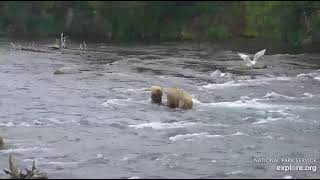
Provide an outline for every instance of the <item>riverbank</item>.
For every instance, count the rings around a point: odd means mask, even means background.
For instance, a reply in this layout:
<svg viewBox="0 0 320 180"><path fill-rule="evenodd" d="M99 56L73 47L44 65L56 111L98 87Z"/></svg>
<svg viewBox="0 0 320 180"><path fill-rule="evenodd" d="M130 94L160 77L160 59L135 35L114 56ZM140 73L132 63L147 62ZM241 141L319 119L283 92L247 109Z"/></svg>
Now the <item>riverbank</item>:
<svg viewBox="0 0 320 180"><path fill-rule="evenodd" d="M274 54L278 53L287 54L316 53L320 53L320 43L313 43L301 45L295 45L277 40L267 40L255 38L238 38L222 40L158 40L147 40L149 39L143 40L132 41L120 40L112 40L101 37L92 38L80 37L75 37L69 34L65 34L65 36L68 36L67 44L79 44L84 41L88 44L96 44L100 43L116 45L139 45L170 44L172 45L177 44L196 44L208 46L213 46L217 45L221 48L227 50L250 53L254 54L256 52L262 49L267 49L267 53L271 52ZM37 36L26 36L22 35L18 36L0 36L0 39L4 40L8 42L13 42L25 44L35 43L36 44L51 44L55 43L55 40L60 38L58 33L56 36L45 36L41 37Z"/></svg>

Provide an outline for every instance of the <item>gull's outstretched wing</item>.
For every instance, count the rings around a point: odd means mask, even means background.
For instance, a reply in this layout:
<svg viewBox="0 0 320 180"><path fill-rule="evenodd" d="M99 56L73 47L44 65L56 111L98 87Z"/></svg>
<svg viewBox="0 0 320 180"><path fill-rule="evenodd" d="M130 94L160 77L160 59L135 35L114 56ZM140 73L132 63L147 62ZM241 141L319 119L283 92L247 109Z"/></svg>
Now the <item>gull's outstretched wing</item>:
<svg viewBox="0 0 320 180"><path fill-rule="evenodd" d="M254 63L258 62L256 61L265 54L266 49L264 49L258 52L254 55L254 61L253 59Z"/></svg>
<svg viewBox="0 0 320 180"><path fill-rule="evenodd" d="M249 56L245 54L239 53L238 54L245 62L246 60L247 65L252 65L252 63Z"/></svg>

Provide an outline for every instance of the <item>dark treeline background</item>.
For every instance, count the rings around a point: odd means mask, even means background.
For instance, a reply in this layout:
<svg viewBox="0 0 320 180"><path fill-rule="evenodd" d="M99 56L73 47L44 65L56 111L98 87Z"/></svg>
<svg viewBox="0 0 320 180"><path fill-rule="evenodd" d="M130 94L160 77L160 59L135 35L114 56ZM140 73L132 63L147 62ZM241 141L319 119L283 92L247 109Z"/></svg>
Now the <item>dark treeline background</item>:
<svg viewBox="0 0 320 180"><path fill-rule="evenodd" d="M310 42L316 43L320 42L320 2L314 1L197 1L78 1L0 1L0 34L3 36L58 36L62 32L73 37L90 38L103 38L107 40L124 41L161 40L165 41L172 40L222 40L234 38L252 38L274 40L278 40L297 45Z"/></svg>

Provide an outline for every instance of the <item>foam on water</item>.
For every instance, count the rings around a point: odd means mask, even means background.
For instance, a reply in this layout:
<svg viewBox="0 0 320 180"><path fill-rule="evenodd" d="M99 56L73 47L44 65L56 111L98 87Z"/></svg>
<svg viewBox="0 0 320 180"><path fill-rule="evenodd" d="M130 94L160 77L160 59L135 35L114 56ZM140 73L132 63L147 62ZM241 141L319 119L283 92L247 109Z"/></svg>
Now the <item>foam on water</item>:
<svg viewBox="0 0 320 180"><path fill-rule="evenodd" d="M114 75L119 76L129 76L131 75L119 72L112 72L111 74L109 73L105 73L106 76Z"/></svg>
<svg viewBox="0 0 320 180"><path fill-rule="evenodd" d="M273 98L279 98L292 99L296 99L298 98L294 97L278 94L274 92L270 92L272 93L268 93L262 98L270 98L268 99Z"/></svg>
<svg viewBox="0 0 320 180"><path fill-rule="evenodd" d="M238 170L240 171L233 171L229 173L226 174L230 175L234 175L243 174L245 172Z"/></svg>
<svg viewBox="0 0 320 180"><path fill-rule="evenodd" d="M132 89L134 88L130 88L126 89L122 89L117 91L126 93L131 92L135 93L140 92L145 92L148 93L146 92L150 93L146 90L148 90L148 88L140 88Z"/></svg>
<svg viewBox="0 0 320 180"><path fill-rule="evenodd" d="M133 176L131 177L127 178L129 179L140 179L140 177L138 176Z"/></svg>
<svg viewBox="0 0 320 180"><path fill-rule="evenodd" d="M21 123L17 126L24 127L31 127L31 125L26 122L23 122Z"/></svg>
<svg viewBox="0 0 320 180"><path fill-rule="evenodd" d="M192 98L193 104L204 104L197 99L193 98Z"/></svg>
<svg viewBox="0 0 320 180"><path fill-rule="evenodd" d="M31 125L30 124L26 122L22 122L18 124L16 124L12 122L7 122L9 123L0 123L0 126L9 127L14 127L12 126L21 127L31 127Z"/></svg>
<svg viewBox="0 0 320 180"><path fill-rule="evenodd" d="M301 77L305 76L316 77L319 75L319 72L312 72L310 73L306 73L308 74L304 73L299 74L295 77Z"/></svg>
<svg viewBox="0 0 320 180"><path fill-rule="evenodd" d="M254 124L263 124L271 122L276 121L283 119L284 118L273 118L269 117L266 119L260 119L259 121L251 123Z"/></svg>
<svg viewBox="0 0 320 180"><path fill-rule="evenodd" d="M35 125L43 125L43 122L36 120L33 121Z"/></svg>
<svg viewBox="0 0 320 180"><path fill-rule="evenodd" d="M311 74L307 74L303 73L302 74L298 74L296 77L311 76Z"/></svg>
<svg viewBox="0 0 320 180"><path fill-rule="evenodd" d="M126 106L128 101L132 100L130 99L132 98L129 98L125 99L112 99L105 101L107 102L102 103L103 106L109 107L113 105L122 106Z"/></svg>
<svg viewBox="0 0 320 180"><path fill-rule="evenodd" d="M272 139L274 138L270 135L267 135L262 138L266 139Z"/></svg>
<svg viewBox="0 0 320 180"><path fill-rule="evenodd" d="M267 78L263 78L244 80L232 80L224 83L218 84L210 84L201 86L202 88L211 89L222 89L230 87L248 86L259 85L269 84L270 81L289 81L293 79L290 77L285 77L279 76L281 77Z"/></svg>
<svg viewBox="0 0 320 180"><path fill-rule="evenodd" d="M312 79L320 81L320 76L319 75L320 71L318 70L310 73L304 74L306 73L298 74L297 76L298 80L300 78L305 78L305 77L309 79Z"/></svg>
<svg viewBox="0 0 320 180"><path fill-rule="evenodd" d="M284 179L292 179L293 177L289 175L287 175L282 178Z"/></svg>
<svg viewBox="0 0 320 180"><path fill-rule="evenodd" d="M50 165L61 166L76 165L79 163L75 162L60 162L53 161L46 163Z"/></svg>
<svg viewBox="0 0 320 180"><path fill-rule="evenodd" d="M230 127L230 125L218 123L216 124L211 124L207 126L221 127Z"/></svg>
<svg viewBox="0 0 320 180"><path fill-rule="evenodd" d="M169 140L173 141L184 140L191 140L193 138L200 138L202 137L209 138L224 137L221 135L212 135L208 133L204 132L203 133L199 133L185 134L180 134L169 138Z"/></svg>
<svg viewBox="0 0 320 180"><path fill-rule="evenodd" d="M259 109L272 108L276 108L283 107L283 105L275 105L257 102L258 99L254 99L247 101L239 100L231 102L226 102L208 103L203 103L208 106L218 107L222 107L239 108L250 108Z"/></svg>
<svg viewBox="0 0 320 180"><path fill-rule="evenodd" d="M233 134L230 135L233 136L239 136L244 135L248 136L249 135L241 132L237 132Z"/></svg>
<svg viewBox="0 0 320 180"><path fill-rule="evenodd" d="M297 100L308 99L316 97L319 97L319 95L314 95L310 93L307 92L302 94L300 97L296 97L288 96L280 94L273 92L269 93L268 93L264 96L262 97L267 99L278 98L282 98L290 100Z"/></svg>
<svg viewBox="0 0 320 180"><path fill-rule="evenodd" d="M263 80L270 81L276 80L279 81L289 81L293 79L290 77L276 77L274 78L268 78Z"/></svg>
<svg viewBox="0 0 320 180"><path fill-rule="evenodd" d="M11 127L16 125L12 122L7 122L9 123L0 123L0 126Z"/></svg>
<svg viewBox="0 0 320 180"><path fill-rule="evenodd" d="M108 107L112 109L114 109L115 106L122 106L122 107L130 105L128 102L130 102L136 104L149 104L147 103L151 102L151 98L146 99L142 100L133 100L130 98L126 98L128 99L112 99L108 100L105 102L100 105L102 105L106 107Z"/></svg>
<svg viewBox="0 0 320 180"><path fill-rule="evenodd" d="M251 123L254 125L264 124L276 121L282 120L291 121L296 119L298 117L284 117L276 118L268 117L265 119L259 119L259 121Z"/></svg>
<svg viewBox="0 0 320 180"><path fill-rule="evenodd" d="M65 122L59 120L54 118L48 118L45 120L47 120L55 124L64 124Z"/></svg>
<svg viewBox="0 0 320 180"><path fill-rule="evenodd" d="M232 74L227 72L226 73L222 73L220 70L216 70L210 74L210 78L211 76L213 79L222 78L220 79L231 78L233 75Z"/></svg>
<svg viewBox="0 0 320 180"><path fill-rule="evenodd" d="M95 158L98 159L104 159L104 155L100 153L98 153Z"/></svg>
<svg viewBox="0 0 320 180"><path fill-rule="evenodd" d="M270 93L272 94L268 94L262 98L254 98L252 99L246 96L244 96L240 97L240 100L228 102L219 102L203 103L197 100L196 104L206 107L219 107L238 108L243 108L262 109L273 109L277 108L292 109L315 109L315 107L309 107L297 105L274 104L261 102L258 101L263 101L270 100L265 98L273 96L278 97L283 97L292 99L296 99L295 97L291 97L277 94L275 93ZM303 99L310 98L308 97L300 97Z"/></svg>
<svg viewBox="0 0 320 180"><path fill-rule="evenodd" d="M244 121L246 121L252 119L252 117L246 117L241 119Z"/></svg>
<svg viewBox="0 0 320 180"><path fill-rule="evenodd" d="M272 113L277 113L283 115L283 117L294 117L294 115L286 112L284 112L288 109L281 109L277 110L269 110L265 112Z"/></svg>
<svg viewBox="0 0 320 180"><path fill-rule="evenodd" d="M154 122L141 124L135 125L129 125L129 127L132 127L136 129L147 128L149 127L150 128L158 130L166 129L181 128L193 126L206 125L208 124L199 123L189 122L185 122L181 121L183 122L164 123L160 122Z"/></svg>
<svg viewBox="0 0 320 180"><path fill-rule="evenodd" d="M310 93L304 93L303 95L310 98L314 98L312 97L316 96Z"/></svg>
<svg viewBox="0 0 320 180"><path fill-rule="evenodd" d="M202 86L203 88L212 89L221 89L229 87L236 87L241 86L246 84L242 83L235 83L235 81L233 80L225 83L219 84L210 84Z"/></svg>
<svg viewBox="0 0 320 180"><path fill-rule="evenodd" d="M46 151L50 150L48 148L44 148L35 146L35 147L20 148L12 149L0 149L0 153L22 153L28 151Z"/></svg>
<svg viewBox="0 0 320 180"><path fill-rule="evenodd" d="M129 157L126 156L122 158L121 161L125 161L129 160Z"/></svg>

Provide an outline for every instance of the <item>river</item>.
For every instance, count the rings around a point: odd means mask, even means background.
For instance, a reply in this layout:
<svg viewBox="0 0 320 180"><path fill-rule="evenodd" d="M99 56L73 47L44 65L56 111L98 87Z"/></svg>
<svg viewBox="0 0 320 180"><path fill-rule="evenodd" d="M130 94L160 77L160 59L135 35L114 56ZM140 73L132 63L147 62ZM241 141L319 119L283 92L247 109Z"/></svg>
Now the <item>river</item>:
<svg viewBox="0 0 320 180"><path fill-rule="evenodd" d="M216 45L189 43L122 44L100 43L88 43L88 51L67 50L42 53L15 50L9 47L9 41L1 40L0 47L0 135L6 137L6 145L0 152L0 169L8 169L8 157L12 152L16 163L22 167L31 167L32 161L51 178L312 178L319 177L319 171L278 171L276 166L290 164L269 162L261 163L254 162L254 158L315 158L317 162L303 165L314 165L320 168L320 118L320 53L303 53L277 52L267 49L266 54L260 62L267 65L267 69L236 69L244 64L235 51ZM159 85L163 87L179 87L185 90L193 97L194 103L193 109L189 110L172 109L150 103L150 92L145 90L153 85ZM55 70L64 66L71 66L81 71L74 74L52 74ZM252 48L242 53L253 53ZM2 170L0 176L5 176ZM46 43L38 45L44 47ZM72 45L77 48L77 44Z"/></svg>

